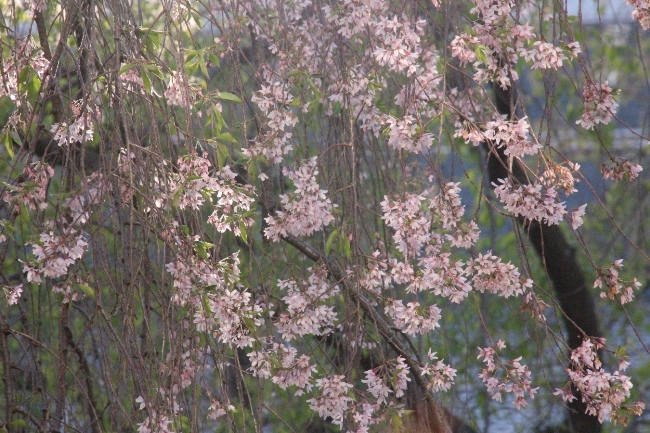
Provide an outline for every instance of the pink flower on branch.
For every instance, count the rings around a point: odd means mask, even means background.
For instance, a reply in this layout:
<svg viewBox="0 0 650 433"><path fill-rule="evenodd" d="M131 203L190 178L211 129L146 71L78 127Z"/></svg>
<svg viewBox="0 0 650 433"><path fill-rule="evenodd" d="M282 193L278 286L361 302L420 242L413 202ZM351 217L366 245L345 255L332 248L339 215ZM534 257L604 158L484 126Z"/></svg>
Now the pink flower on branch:
<svg viewBox="0 0 650 433"><path fill-rule="evenodd" d="M503 361L497 357L497 351L492 347L479 348L479 354L477 359L482 359L486 366L481 372L479 376L486 385L488 391L494 400L498 401L502 401L503 393L512 393L515 397L513 404L518 409L527 406L526 394L533 400L539 388L532 388L530 378L531 372L526 365L520 363L522 356L508 361ZM500 340L497 345L497 349L501 350L505 348L505 344Z"/></svg>
<svg viewBox="0 0 650 433"><path fill-rule="evenodd" d="M252 225L252 220L246 215L249 211L254 200L253 188L249 185L239 185L235 179L237 175L227 164L220 170L214 170L210 161L202 156L193 154L178 159L178 173L171 174L169 193L161 194L181 209L187 208L198 209L204 206L212 208L213 212L208 218L208 223L212 224L220 234L230 230L238 236L242 235L242 228ZM164 205L165 199L161 198L159 202L161 207Z"/></svg>
<svg viewBox="0 0 650 433"><path fill-rule="evenodd" d="M320 391L319 395L307 400L311 409L317 411L322 418L332 417L332 423L341 426L343 425L343 418L350 404L354 399L347 394L353 389L353 385L344 381L344 376L340 375L333 375L316 380L316 386Z"/></svg>
<svg viewBox="0 0 650 433"><path fill-rule="evenodd" d="M251 362L251 371L255 376L263 378L271 378L272 382L285 389L290 386L295 386L298 388L294 395L300 396L305 392L310 392L313 386L312 382L311 375L317 371L316 367L310 364L310 357L306 355L299 356L296 348L286 345L275 343L264 349L253 351L247 355Z"/></svg>
<svg viewBox="0 0 650 433"><path fill-rule="evenodd" d="M6 191L2 198L6 202L14 205L14 209L18 211L21 205L25 205L29 209L34 210L38 209L43 210L48 207L47 196L47 190L50 180L54 175L54 169L46 163L40 161L34 163L26 164L23 169L23 173L26 178L24 182L13 187L10 191Z"/></svg>
<svg viewBox="0 0 650 433"><path fill-rule="evenodd" d="M94 122L100 117L97 109L93 110L83 100L77 100L70 104L75 118L71 125L66 122L56 123L51 126L50 131L53 135L53 139L62 147L72 145L75 143L79 143L83 144L93 140L94 136Z"/></svg>
<svg viewBox="0 0 650 433"><path fill-rule="evenodd" d="M289 83L283 83L274 79L270 71L265 70L262 74L266 79L266 83L260 89L251 99L260 109L265 117L264 130L255 140L252 147L244 150L244 154L249 157L262 156L275 163L282 163L283 155L292 150L292 130L298 122L298 118L292 105L294 98L290 91Z"/></svg>
<svg viewBox="0 0 650 433"><path fill-rule="evenodd" d="M474 273L472 281L474 289L482 292L486 291L490 293L498 294L506 298L523 294L528 289L532 287L532 280L522 277L516 267L510 263L503 263L500 258L495 256L489 252L485 254L480 254L471 263L471 269Z"/></svg>
<svg viewBox="0 0 650 433"><path fill-rule="evenodd" d="M639 164L635 164L623 158L612 158L609 164L602 164L601 169L604 179L611 179L616 182L625 179L631 181L637 178L643 169Z"/></svg>
<svg viewBox="0 0 650 433"><path fill-rule="evenodd" d="M632 18L638 21L642 28L646 30L650 28L650 1L646 0L627 0L627 3L635 8L632 14Z"/></svg>
<svg viewBox="0 0 650 433"><path fill-rule="evenodd" d="M327 279L327 271L324 266L319 265L308 269L311 274L306 284L300 284L292 280L279 281L278 287L287 291L287 295L281 299L287 306L286 313L281 313L276 322L276 326L283 339L290 340L310 334L317 335L325 335L333 330L337 316L334 307L323 304L338 293L339 289L336 285L332 286Z"/></svg>
<svg viewBox="0 0 650 433"><path fill-rule="evenodd" d="M583 91L584 109L581 119L575 122L588 130L592 129L598 124L608 124L615 114L618 106L614 99L615 93L606 81L605 84L599 85L588 79L584 83Z"/></svg>
<svg viewBox="0 0 650 433"><path fill-rule="evenodd" d="M283 205L283 211L277 211L275 215L265 218L268 225L264 232L265 236L273 241L277 241L287 234L298 236L308 236L330 224L334 219L333 212L336 207L327 196L327 191L320 188L316 180L318 173L316 158L312 158L294 171L284 168L284 174L294 182L295 190L288 194L282 194L280 198Z"/></svg>
<svg viewBox="0 0 650 433"><path fill-rule="evenodd" d="M13 287L1 286L4 292L7 299L8 305L13 305L17 304L23 291L23 284L20 284Z"/></svg>
<svg viewBox="0 0 650 433"><path fill-rule="evenodd" d="M618 372L609 373L604 370L597 351L604 348L605 339L585 339L581 346L571 352L571 367L566 370L571 381L561 390L556 390L555 395L561 395L567 401L577 398L571 394L570 387L571 382L580 391L581 399L586 405L586 413L597 417L600 423L610 419L616 422L620 422L625 425L627 421L627 414L640 415L645 407L645 403L639 402L632 404L624 403L630 395L632 384L630 378ZM625 361L622 366L626 367Z"/></svg>
<svg viewBox="0 0 650 433"><path fill-rule="evenodd" d="M619 277L618 269L622 269L623 265L623 259L618 259L608 268L597 268L598 277L594 283L594 288L598 288L602 289L600 296L601 298L616 299L622 304L630 303L634 298L634 291L641 287L641 283L635 278L631 281L625 281Z"/></svg>
<svg viewBox="0 0 650 433"><path fill-rule="evenodd" d="M61 235L55 235L53 231L40 234L38 242L31 242L32 250L36 260L25 263L23 271L27 273L27 278L29 282L41 282L41 277L52 278L58 278L67 275L69 268L77 262L83 255L89 243L85 240L86 235L68 227Z"/></svg>
<svg viewBox="0 0 650 433"><path fill-rule="evenodd" d="M366 378L361 382L366 384L369 391L377 401L378 405L386 402L390 394L395 393L395 397L399 398L403 396L408 384L411 379L408 377L409 371L409 367L407 366L403 357L398 356L394 362L389 362L385 365L365 372Z"/></svg>
<svg viewBox="0 0 650 433"><path fill-rule="evenodd" d="M434 392L447 391L453 386L457 370L439 360L433 364L427 362L421 369L421 375L429 377L428 387ZM429 348L428 356L427 357L429 361L433 362L437 359L436 352L432 352Z"/></svg>
<svg viewBox="0 0 650 433"><path fill-rule="evenodd" d="M394 299L388 303L385 309L386 314L392 319L396 327L400 329L405 333L409 335L425 334L434 329L440 326L439 322L441 318L441 311L435 304L427 307L421 307L419 302L409 302L405 307L403 301Z"/></svg>
<svg viewBox="0 0 650 433"><path fill-rule="evenodd" d="M495 195L505 205L505 209L512 213L515 216L520 216L526 219L539 221L551 225L558 224L563 219L567 212L564 202L559 202L558 193L554 187L545 188L541 183L518 185L514 185L510 179L499 179L500 185L493 183Z"/></svg>
<svg viewBox="0 0 650 433"><path fill-rule="evenodd" d="M508 121L500 117L493 121L487 122L485 127L484 138L495 144L498 148L505 147L504 154L513 157L521 158L525 155L534 155L538 153L542 146L538 143L532 141L528 139L530 125L526 116L516 121Z"/></svg>
<svg viewBox="0 0 650 433"><path fill-rule="evenodd" d="M392 200L385 196L381 204L383 214L382 218L388 226L395 230L394 239L399 251L407 257L418 255L421 249L430 239L430 217L421 207L421 203L425 200L423 196L410 194L406 194L403 201Z"/></svg>

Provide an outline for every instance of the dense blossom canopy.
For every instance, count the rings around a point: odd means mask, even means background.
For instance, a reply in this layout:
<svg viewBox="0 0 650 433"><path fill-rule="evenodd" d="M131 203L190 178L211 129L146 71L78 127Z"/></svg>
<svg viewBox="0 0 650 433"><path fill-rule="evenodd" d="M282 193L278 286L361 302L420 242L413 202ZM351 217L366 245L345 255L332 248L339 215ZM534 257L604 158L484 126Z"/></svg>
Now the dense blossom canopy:
<svg viewBox="0 0 650 433"><path fill-rule="evenodd" d="M595 178L582 168L594 163L556 142L560 130L587 137L589 149L601 148L601 178L608 188L646 188L640 150L632 157L607 143L623 103L582 24L558 3L497 1L290 0L275 2L253 0L165 1L153 4L0 0L0 136L4 145L0 158L0 282L7 299L0 315L0 359L4 390L0 423L10 430L175 432L180 431L298 431L335 426L342 431L452 431L461 425L487 432L491 414L505 408L541 413L539 407L571 406L567 417L624 423L644 411L643 395L633 394L633 377L621 374L632 362L647 367L650 357L634 313L641 282L627 273L648 265L647 249L630 236L620 209L610 212L605 194L587 200ZM626 246L626 272L617 248L602 254L590 247L588 221L599 213L604 213ZM626 339L598 331L595 306L566 303L566 291L589 297L600 289L601 307L625 318ZM648 29L650 5L631 0L632 18ZM634 130L634 139L646 146L648 130ZM574 276L555 271L570 262ZM622 344L637 348L629 362ZM565 245L554 257L555 242Z"/></svg>

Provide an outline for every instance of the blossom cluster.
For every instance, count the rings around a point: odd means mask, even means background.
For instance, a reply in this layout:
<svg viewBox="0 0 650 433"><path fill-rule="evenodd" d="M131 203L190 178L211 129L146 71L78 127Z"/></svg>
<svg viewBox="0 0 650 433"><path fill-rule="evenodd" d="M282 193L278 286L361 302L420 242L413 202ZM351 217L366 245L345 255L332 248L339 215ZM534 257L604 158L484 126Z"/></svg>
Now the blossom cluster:
<svg viewBox="0 0 650 433"><path fill-rule="evenodd" d="M372 259L368 261L366 268L361 274L358 279L359 286L372 293L379 295L385 287L389 287L391 283L391 279L387 272L387 263L379 258L382 256L380 251L374 251L372 255Z"/></svg>
<svg viewBox="0 0 650 433"><path fill-rule="evenodd" d="M331 286L327 280L327 271L324 266L318 265L307 270L311 273L305 285L300 285L296 282L291 280L279 281L278 288L287 291L287 295L282 298L287 307L286 313L281 313L276 322L276 326L283 339L288 340L310 334L317 335L325 335L333 330L336 317L336 313L333 306L324 305L323 303L338 293L339 289L337 285Z"/></svg>
<svg viewBox="0 0 650 433"><path fill-rule="evenodd" d="M532 63L532 69L559 69L570 56L575 57L581 51L578 42L571 42L564 48L558 47L547 41L537 40L531 26L527 24L513 24L509 22L508 18L514 5L514 1L508 0L492 2L485 0L475 1L475 6L470 12L479 15L481 19L476 21L470 31L457 35L450 44L452 56L458 59L462 65L472 62L475 69L474 80L479 83L491 80L498 83L505 89L510 85L511 78L517 80L518 76L513 67L517 62L520 56L525 60Z"/></svg>
<svg viewBox="0 0 650 433"><path fill-rule="evenodd" d="M250 327L261 326L261 307L253 302L250 292L238 284L239 276L239 260L237 252L220 261L211 261L209 253L196 237L189 240L180 233L174 232L165 236L175 239L179 249L176 259L165 266L167 271L171 274L175 291L172 297L173 302L180 306L191 305L194 309L194 323L197 331L210 333L224 343L233 344L239 347L252 346L253 340ZM196 254L190 240L198 243L200 254Z"/></svg>
<svg viewBox="0 0 650 433"><path fill-rule="evenodd" d="M18 211L21 205L25 205L28 209L35 210L37 209L42 210L46 209L48 205L47 198L47 190L50 180L54 175L54 169L45 162L39 161L32 163L26 164L23 169L23 174L25 181L5 192L2 198L5 202L14 205L14 209Z"/></svg>
<svg viewBox="0 0 650 433"><path fill-rule="evenodd" d="M13 305L17 304L22 294L23 290L23 284L19 284L12 287L6 286L2 286L3 291L7 299L8 305Z"/></svg>
<svg viewBox="0 0 650 433"><path fill-rule="evenodd" d="M431 223L429 215L421 210L421 203L426 199L420 195L406 194L403 201L390 200L386 195L380 204L383 214L382 218L388 226L395 230L394 239L398 250L407 257L419 255L421 248L428 242L431 237L429 228Z"/></svg>
<svg viewBox="0 0 650 433"><path fill-rule="evenodd" d="M419 302L409 302L405 307L403 301L394 299L385 307L385 312L393 321L396 327L408 335L425 334L434 329L440 326L439 322L441 318L441 310L435 305L431 305L427 307L421 307Z"/></svg>
<svg viewBox="0 0 650 433"><path fill-rule="evenodd" d="M172 72L168 86L164 93L166 100L169 105L176 105L188 109L195 99L201 97L201 90L190 84L185 76L178 72Z"/></svg>
<svg viewBox="0 0 650 433"><path fill-rule="evenodd" d="M504 154L513 157L522 157L525 155L534 155L538 153L541 148L540 144L529 140L528 137L530 126L526 116L516 121L509 121L505 120L500 116L494 121L486 122L486 129L483 134L486 140L493 143L498 147L505 147Z"/></svg>
<svg viewBox="0 0 650 433"><path fill-rule="evenodd" d="M437 357L437 354L429 349L427 357L429 362L425 363L421 368L421 375L429 377L428 387L434 392L447 391L453 386L457 370L451 367L440 360L436 361Z"/></svg>
<svg viewBox="0 0 650 433"><path fill-rule="evenodd" d="M335 80L326 87L329 94L327 99L328 105L328 114L332 115L334 106L338 104L343 108L347 108L351 109L361 128L377 136L381 133L382 127L386 127L388 117L380 112L377 106L374 102L380 86L376 78L372 81L369 79L361 66L356 65L347 72L346 80Z"/></svg>
<svg viewBox="0 0 650 433"><path fill-rule="evenodd" d="M532 287L532 280L522 277L516 267L509 262L504 264L499 257L495 256L489 252L485 254L480 254L472 261L471 266L473 272L472 283L475 290L498 294L506 298L523 294L528 289Z"/></svg>
<svg viewBox="0 0 650 433"><path fill-rule="evenodd" d="M317 371L315 366L310 364L310 357L304 354L298 357L296 348L284 344L272 343L269 347L259 350L254 350L247 355L251 363L250 371L256 376L263 378L272 378L272 382L285 389L290 386L298 387L294 394L298 396L306 392L310 392L313 386L311 375Z"/></svg>
<svg viewBox="0 0 650 433"><path fill-rule="evenodd" d="M425 253L418 263L422 274L415 279L407 289L415 292L419 291L430 290L435 296L442 296L449 299L452 303L459 303L467 297L472 289L467 277L468 271L464 266L463 261L452 261L450 252L441 252L439 248L433 245L430 245L426 248Z"/></svg>
<svg viewBox="0 0 650 433"><path fill-rule="evenodd" d="M59 146L64 146L76 143L84 143L93 139L94 133L94 128L92 118L90 114L87 113L82 116L75 119L69 126L67 122L55 123L51 126L50 132L53 134L53 139L57 142Z"/></svg>
<svg viewBox="0 0 650 433"><path fill-rule="evenodd" d="M188 320L183 319L176 325L175 329L171 331L169 341L170 349L165 356L165 360L160 367L160 373L166 376L166 380L159 385L157 391L157 396L165 401L175 415L180 409L178 401L182 390L195 383L196 379L204 373L207 366L203 357L211 352L210 348L200 347L200 337L186 332L191 326ZM140 398L141 407L145 400Z"/></svg>
<svg viewBox="0 0 650 433"><path fill-rule="evenodd" d="M229 404L224 407L221 402L215 399L211 399L211 404L208 409L208 413L207 417L210 419L215 420L223 416L228 412L232 412L236 409L234 405Z"/></svg>
<svg viewBox="0 0 650 433"><path fill-rule="evenodd" d="M208 222L214 225L218 232L232 231L237 235L241 235L241 227L253 224L252 220L244 215L249 211L254 200L253 188L249 185L240 185L236 181L237 174L227 165L217 171L213 170L211 162L204 157L197 155L189 155L178 160L178 173L171 177L168 196L173 197L178 206L182 209L189 207L193 209L198 209L207 203L213 208L213 212L208 218ZM158 203L162 206L162 200Z"/></svg>
<svg viewBox="0 0 650 433"><path fill-rule="evenodd" d="M100 173L95 173L88 177L86 188L78 193L64 200L65 207L69 213L72 226L80 227L87 223L91 217L91 209L100 204L103 197L110 190L110 186L105 180Z"/></svg>
<svg viewBox="0 0 650 433"><path fill-rule="evenodd" d="M272 216L266 218L267 227L264 232L265 236L273 241L277 241L288 234L299 236L303 235L307 236L325 227L334 220L333 211L338 205L332 203L325 190L321 189L316 180L318 173L317 162L316 158L312 158L300 166L296 170L284 169L283 174L294 182L295 190L291 193L279 196L283 205L283 211L278 211Z"/></svg>
<svg viewBox="0 0 650 433"><path fill-rule="evenodd" d="M387 129L386 133L388 136L388 145L398 150L401 149L416 153L430 148L433 142L433 137L431 133L419 133L416 120L413 116L407 115L400 119L390 116L386 116L385 124Z"/></svg>
<svg viewBox="0 0 650 433"><path fill-rule="evenodd" d="M634 297L634 290L641 288L641 283L635 278L631 281L624 281L619 276L618 269L622 269L623 265L623 259L618 259L608 268L597 268L598 276L594 283L594 288L598 288L602 289L600 296L602 298L617 299L622 304L630 303Z"/></svg>
<svg viewBox="0 0 650 433"><path fill-rule="evenodd" d="M350 404L354 399L347 394L353 389L353 385L344 381L345 377L341 375L330 375L332 376L320 378L316 380L316 386L320 391L320 395L307 400L311 409L317 412L323 418L332 417L332 423L337 425L342 426L343 422L343 418Z"/></svg>
<svg viewBox="0 0 650 433"><path fill-rule="evenodd" d="M32 251L35 257L34 261L26 262L24 266L23 271L27 273L27 279L29 282L40 283L43 277L50 278L57 278L65 276L68 272L69 267L76 263L83 255L88 245L85 233L79 233L71 227L67 227L60 235L55 235L53 231L40 234L38 242L33 242L29 243L32 247Z"/></svg>
<svg viewBox="0 0 650 433"><path fill-rule="evenodd" d="M624 424L627 422L626 413L640 415L645 407L644 403L625 404L626 399L630 396L630 391L632 384L629 377L618 372L609 373L604 370L598 355L598 350L604 347L605 339L585 339L581 346L571 352L571 367L566 369L570 379L569 383L562 389L556 389L554 394L562 396L565 401L573 401L576 397L572 394L570 384L574 385L580 393L582 401L586 406L586 413L593 416L597 416L600 423L606 420L618 421ZM625 370L629 363L623 359L619 366L620 371Z"/></svg>
<svg viewBox="0 0 650 433"><path fill-rule="evenodd" d="M76 144L74 143L85 143L93 140L94 134L94 123L99 117L99 113L96 109L92 109L88 104L81 100L71 102L70 107L74 117L74 121L69 124L66 122L54 123L49 130L53 134L53 138L60 147Z"/></svg>
<svg viewBox="0 0 650 433"><path fill-rule="evenodd" d="M643 168L639 165L622 158L612 158L610 164L601 164L601 172L605 179L611 179L615 181L619 181L623 179L632 180L638 177Z"/></svg>
<svg viewBox="0 0 650 433"><path fill-rule="evenodd" d="M145 89L144 82L141 75L135 68L132 68L127 71L118 77L121 83L122 82L127 90L136 93L144 95L145 93ZM171 98L174 102L179 98Z"/></svg>
<svg viewBox="0 0 650 433"><path fill-rule="evenodd" d="M389 386L386 373L382 373L379 368L365 371L365 378L361 381L367 385L369 391L377 401L380 404L385 402L389 395L393 392Z"/></svg>
<svg viewBox="0 0 650 433"><path fill-rule="evenodd" d="M647 0L627 0L627 3L635 8L632 14L633 19L637 20L643 29L646 30L650 27L650 2Z"/></svg>
<svg viewBox="0 0 650 433"><path fill-rule="evenodd" d="M138 424L138 433L174 433L176 429L173 426L173 422L169 415L161 414L156 414L155 412L146 418L144 422Z"/></svg>
<svg viewBox="0 0 650 433"><path fill-rule="evenodd" d="M260 155L265 157L270 161L277 163L281 162L284 154L288 153L292 148L291 140L292 136L291 130L298 122L297 116L292 108L293 96L290 92L290 86L273 78L270 74L263 74L267 81L251 99L259 108L266 118L264 124L268 130L256 138L252 147L243 150L245 155L251 157Z"/></svg>
<svg viewBox="0 0 650 433"><path fill-rule="evenodd" d="M515 398L513 403L517 409L527 406L526 394L533 400L539 388L532 388L530 378L531 372L526 365L520 363L522 356L505 362L496 357L496 351L494 347L488 347L486 348L479 348L479 354L477 358L482 360L486 366L481 372L479 376L486 385L488 391L493 399L498 401L502 401L503 393L512 393ZM497 349L504 349L506 346L504 342L499 340L497 344ZM503 369L503 373L499 374L499 369Z"/></svg>
<svg viewBox="0 0 650 433"><path fill-rule="evenodd" d="M583 87L584 110L581 118L575 122L588 130L592 129L598 124L608 124L615 114L618 106L614 99L615 93L606 81L603 85L599 85L590 80L586 80Z"/></svg>
<svg viewBox="0 0 650 433"><path fill-rule="evenodd" d="M420 61L417 65L417 71L412 82L405 83L395 97L395 104L404 108L405 114L416 117L419 123L425 123L426 119L434 118L440 114L440 102L451 96L446 93L443 84L443 75L439 71L441 62L441 58L435 47L425 47L422 52ZM456 89L451 89L452 96Z"/></svg>
<svg viewBox="0 0 650 433"><path fill-rule="evenodd" d="M547 163L547 167L542 175L540 179L545 186L549 187L553 187L564 192L567 196L572 194L577 191L574 186L578 181L574 176L572 172L577 172L580 168L579 164L568 162L566 166L549 161Z"/></svg>
<svg viewBox="0 0 650 433"><path fill-rule="evenodd" d="M548 42L539 40L533 43L533 48L521 51L523 58L533 64L531 69L551 69L556 70L563 66L563 61L569 59L563 49ZM577 42L572 42L569 46L572 55L575 56L580 52L579 46Z"/></svg>
<svg viewBox="0 0 650 433"><path fill-rule="evenodd" d="M39 78L43 79L49 67L49 61L44 57L43 52L35 47L35 43L31 37L26 37L18 40L16 46L12 50L12 56L7 56L3 62L4 69L0 71L0 97L7 96L19 106L22 105L22 96L19 92L18 80L20 72L26 66L35 72Z"/></svg>
<svg viewBox="0 0 650 433"><path fill-rule="evenodd" d="M421 33L426 24L425 20L418 20L415 24L415 29L408 25L408 21L402 22L396 15L391 19L381 16L375 25L369 27L374 31L374 35L378 44L373 53L374 58L380 65L388 67L396 72L404 72L408 75L412 75L418 71L416 65L420 50L419 44L420 40L418 33Z"/></svg>
<svg viewBox="0 0 650 433"><path fill-rule="evenodd" d="M563 219L567 212L564 202L560 202L557 191L554 187L545 187L540 183L516 185L509 179L499 179L500 184L493 183L495 195L505 205L505 209L512 213L515 216L520 216L526 219L539 221L551 225L558 224Z"/></svg>
<svg viewBox="0 0 650 433"><path fill-rule="evenodd" d="M366 384L370 393L372 394L378 404L386 403L390 393L391 395L394 391L397 398L403 396L408 384L410 380L408 376L409 368L406 364L403 357L398 356L394 363L388 363L387 365L369 370L365 371L365 378L361 382ZM391 389L391 383L395 389Z"/></svg>
<svg viewBox="0 0 650 433"><path fill-rule="evenodd" d="M461 219L465 212L465 208L462 204L460 197L460 190L459 183L449 182L441 187L440 193L432 198L429 202L429 208L432 214L433 221L441 223L443 229L448 230L453 232L445 234L445 238L450 242L452 246L460 248L470 248L477 242L480 232L477 224L473 221L466 222Z"/></svg>

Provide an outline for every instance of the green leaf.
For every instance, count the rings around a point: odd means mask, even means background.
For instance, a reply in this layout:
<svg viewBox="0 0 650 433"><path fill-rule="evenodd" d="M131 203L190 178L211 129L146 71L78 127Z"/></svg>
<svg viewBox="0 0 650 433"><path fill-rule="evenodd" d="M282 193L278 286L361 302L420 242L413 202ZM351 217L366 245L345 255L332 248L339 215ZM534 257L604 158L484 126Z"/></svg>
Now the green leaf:
<svg viewBox="0 0 650 433"><path fill-rule="evenodd" d="M150 72L151 72L159 78L164 80L164 76L159 66L160 65L149 63L143 65L144 69Z"/></svg>
<svg viewBox="0 0 650 433"><path fill-rule="evenodd" d="M306 74L306 71L297 69L292 71L287 74L287 78L293 78L291 77L301 76Z"/></svg>
<svg viewBox="0 0 650 433"><path fill-rule="evenodd" d="M237 96L231 93L227 92L220 92L217 94L217 98L223 100L227 100L235 102L240 103L242 102L240 98Z"/></svg>
<svg viewBox="0 0 650 433"><path fill-rule="evenodd" d="M8 131L4 133L3 139L3 143L5 148L11 159L14 159L13 142L10 135Z"/></svg>
<svg viewBox="0 0 650 433"><path fill-rule="evenodd" d="M393 427L393 432L398 433L401 429L403 423L401 417L397 414L393 414L392 417L391 423Z"/></svg>
<svg viewBox="0 0 650 433"><path fill-rule="evenodd" d="M218 57L213 53L209 53L208 57L213 64L217 67L221 66L220 65L220 61Z"/></svg>
<svg viewBox="0 0 650 433"><path fill-rule="evenodd" d="M201 259L206 260L208 259L208 254L204 246L200 242L197 242L196 246L195 244L195 250L198 255Z"/></svg>
<svg viewBox="0 0 650 433"><path fill-rule="evenodd" d="M216 143L217 156L217 160L219 168L220 169L224 167L230 155L229 154L227 146L226 146L222 143Z"/></svg>
<svg viewBox="0 0 650 433"><path fill-rule="evenodd" d="M335 228L329 235L325 245L325 254L328 255L330 254L334 241L338 238L338 232Z"/></svg>
<svg viewBox="0 0 650 433"><path fill-rule="evenodd" d="M487 58L485 52L488 48L487 46L479 44L477 44L474 51L477 57L482 63L487 64Z"/></svg>
<svg viewBox="0 0 650 433"><path fill-rule="evenodd" d="M140 74L143 81L143 83L145 90L147 94L151 95L151 89L152 89L151 85L151 81L147 73L145 72L144 72Z"/></svg>
<svg viewBox="0 0 650 433"><path fill-rule="evenodd" d="M125 63L120 69L118 73L119 76L123 75L135 66L135 63Z"/></svg>
<svg viewBox="0 0 650 433"><path fill-rule="evenodd" d="M96 299L96 295L94 289L91 287L85 284L81 283L79 283L79 289L86 295L93 299Z"/></svg>
<svg viewBox="0 0 650 433"><path fill-rule="evenodd" d="M290 105L291 107L300 108L302 105L302 99L299 97L297 97L293 99Z"/></svg>
<svg viewBox="0 0 650 433"><path fill-rule="evenodd" d="M215 123L214 132L215 136L220 134L222 129L225 125L225 122L221 113L216 105L212 106L212 111L214 115L214 119Z"/></svg>
<svg viewBox="0 0 650 433"><path fill-rule="evenodd" d="M255 325L253 319L249 317L244 317L243 320L244 324L248 330L252 333L255 331Z"/></svg>
<svg viewBox="0 0 650 433"><path fill-rule="evenodd" d="M209 74L205 60L203 56L199 54L198 58L199 66L201 71L205 77L209 79Z"/></svg>
<svg viewBox="0 0 650 433"><path fill-rule="evenodd" d="M350 259L351 257L351 246L349 238L343 233L341 233L341 239L343 248L343 252L346 258Z"/></svg>
<svg viewBox="0 0 650 433"><path fill-rule="evenodd" d="M198 68L198 60L194 59L194 55L191 60L186 61L185 66L186 73L190 76L194 75L196 72Z"/></svg>
<svg viewBox="0 0 650 433"><path fill-rule="evenodd" d="M145 45L146 43L148 49L152 52L160 47L160 34L162 34L162 31L158 31L149 29L147 33L147 38L145 42Z"/></svg>
<svg viewBox="0 0 650 433"><path fill-rule="evenodd" d="M11 422L12 427L19 429L25 428L27 427L27 423L25 420L21 419L16 419Z"/></svg>
<svg viewBox="0 0 650 433"><path fill-rule="evenodd" d="M240 221L239 224L240 236L245 243L247 243L247 227L244 221Z"/></svg>
<svg viewBox="0 0 650 433"><path fill-rule="evenodd" d="M30 71L30 68L27 66L20 70L18 77L18 82L21 83L26 83L26 81Z"/></svg>
<svg viewBox="0 0 650 433"><path fill-rule="evenodd" d="M218 140L225 141L233 143L237 143L237 140L229 133L221 133L214 137Z"/></svg>

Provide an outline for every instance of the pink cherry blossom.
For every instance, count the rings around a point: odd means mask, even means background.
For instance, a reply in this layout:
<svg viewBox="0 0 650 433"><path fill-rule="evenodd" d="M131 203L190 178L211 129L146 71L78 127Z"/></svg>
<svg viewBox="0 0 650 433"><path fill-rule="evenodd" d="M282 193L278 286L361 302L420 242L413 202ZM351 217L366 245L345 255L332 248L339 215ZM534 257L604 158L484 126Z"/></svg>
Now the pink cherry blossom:
<svg viewBox="0 0 650 433"><path fill-rule="evenodd" d="M277 241L287 234L298 235L309 235L329 225L334 219L333 212L336 207L327 196L327 191L320 188L316 180L318 173L316 158L312 158L294 171L285 168L285 175L293 181L295 186L295 192L281 195L280 198L283 205L283 210L277 212L272 216L265 218L268 226L265 230L265 236L273 241Z"/></svg>

